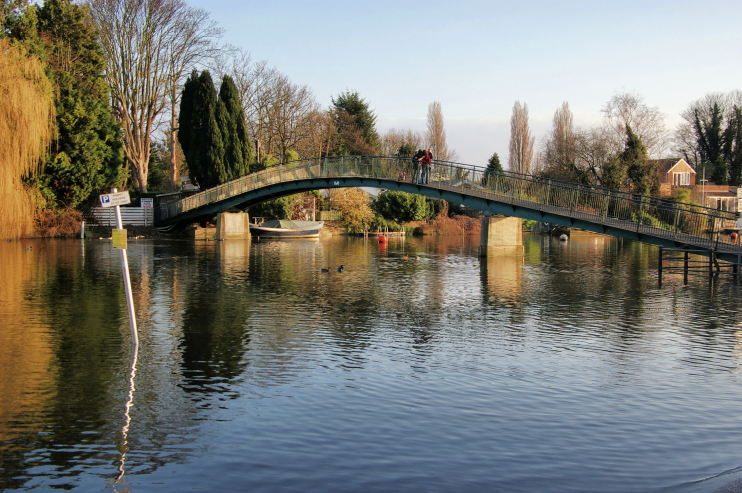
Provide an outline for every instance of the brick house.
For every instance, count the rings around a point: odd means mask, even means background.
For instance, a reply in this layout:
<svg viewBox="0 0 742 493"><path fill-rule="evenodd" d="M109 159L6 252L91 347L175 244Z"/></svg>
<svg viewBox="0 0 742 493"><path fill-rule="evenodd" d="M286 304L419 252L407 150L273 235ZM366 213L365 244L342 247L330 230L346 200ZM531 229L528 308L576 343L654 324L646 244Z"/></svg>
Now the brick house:
<svg viewBox="0 0 742 493"><path fill-rule="evenodd" d="M696 171L682 158L680 159L666 159L650 160L651 163L656 163L658 171L660 183L660 196L670 196L674 188L680 187L693 189L696 184Z"/></svg>

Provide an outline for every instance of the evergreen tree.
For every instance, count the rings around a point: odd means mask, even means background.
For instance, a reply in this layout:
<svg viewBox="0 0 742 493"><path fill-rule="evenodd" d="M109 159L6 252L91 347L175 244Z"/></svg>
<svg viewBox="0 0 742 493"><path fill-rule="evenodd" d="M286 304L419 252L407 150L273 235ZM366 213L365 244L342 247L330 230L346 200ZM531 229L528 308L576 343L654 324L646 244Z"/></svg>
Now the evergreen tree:
<svg viewBox="0 0 742 493"><path fill-rule="evenodd" d="M415 153L415 145L411 143L405 143L398 149L397 156L404 157L412 157Z"/></svg>
<svg viewBox="0 0 742 493"><path fill-rule="evenodd" d="M244 176L249 172L250 164L254 161L253 152L237 90L231 77L224 76L218 98L209 71L203 71L200 75L194 70L186 81L181 97L178 138L182 148L191 177L204 189Z"/></svg>
<svg viewBox="0 0 742 493"><path fill-rule="evenodd" d="M56 86L56 106L57 140L53 145L44 172L38 179L38 185L46 197L56 204L79 208L92 194L102 192L112 186L116 186L124 179L123 156L118 127L111 113L107 85L103 77L105 66L100 46L86 8L66 0L46 0L37 13L39 38L38 47L44 51L49 76Z"/></svg>
<svg viewBox="0 0 742 493"><path fill-rule="evenodd" d="M198 83L198 74L194 68L184 84L183 89L181 94L177 137L187 165L189 173L189 177L192 181L197 180L196 176L200 174L201 163L196 149L198 133L201 127L200 122L195 113L195 99Z"/></svg>
<svg viewBox="0 0 742 493"><path fill-rule="evenodd" d="M123 165L123 156L119 128L111 113L107 83L103 78L105 67L101 48L87 8L73 3L69 0L46 0L41 7L19 0L3 6L2 34L21 42L45 63L46 75L55 86L55 97L57 138L50 148L44 171L32 181L52 208L59 206L80 207L94 192L101 192L122 182L126 175Z"/></svg>
<svg viewBox="0 0 742 493"><path fill-rule="evenodd" d="M379 136L375 128L376 117L369 108L367 103L358 93L359 92L342 92L337 99L332 99L335 112L335 124L338 130L338 143L334 154L347 155L375 154L380 152L381 145Z"/></svg>
<svg viewBox="0 0 742 493"><path fill-rule="evenodd" d="M483 176L482 181L482 185L486 186L489 184L493 174L504 172L502 166L500 162L499 155L495 152L488 160L488 164Z"/></svg>
<svg viewBox="0 0 742 493"><path fill-rule="evenodd" d="M615 190L620 190L625 186L627 172L625 164L621 158L621 154L615 154L610 157L603 165L601 168L600 183L602 187Z"/></svg>
<svg viewBox="0 0 742 493"><path fill-rule="evenodd" d="M644 195L656 195L659 191L659 178L657 172L656 166L648 160L647 151L641 140L632 130L630 126L626 123L626 130L627 138L625 148L621 156L622 161L628 177L632 180L634 192Z"/></svg>
<svg viewBox="0 0 742 493"><path fill-rule="evenodd" d="M499 156L495 151L488 161L487 172L493 173L494 172L502 172L503 170L502 166L500 162Z"/></svg>
<svg viewBox="0 0 742 493"><path fill-rule="evenodd" d="M723 159L723 153L724 139L722 127L723 119L723 113L717 102L713 104L708 120L700 115L698 110L695 111L695 121L694 128L696 135L700 155L702 164L709 166L713 169L711 180L718 184L727 184L726 170L726 166Z"/></svg>
<svg viewBox="0 0 742 493"><path fill-rule="evenodd" d="M730 116L727 128L724 134L724 157L729 166L729 184L735 186L740 186L742 178L742 109L735 105Z"/></svg>
<svg viewBox="0 0 742 493"><path fill-rule="evenodd" d="M225 75L220 89L219 98L225 109L227 118L222 124L222 133L225 138L225 162L233 179L246 175L249 171L249 166L253 161L253 148L248 134L243 111L236 86L231 76Z"/></svg>
<svg viewBox="0 0 742 493"><path fill-rule="evenodd" d="M185 156L191 179L196 181L202 189L213 187L229 178L224 162L224 143L219 121L226 122L228 113L223 103L219 104L211 77L208 71L203 71L200 75L194 70L186 81L181 98L178 138Z"/></svg>
<svg viewBox="0 0 742 493"><path fill-rule="evenodd" d="M25 39L26 23L25 15L29 6L29 0L0 0L0 38L7 37L18 39Z"/></svg>

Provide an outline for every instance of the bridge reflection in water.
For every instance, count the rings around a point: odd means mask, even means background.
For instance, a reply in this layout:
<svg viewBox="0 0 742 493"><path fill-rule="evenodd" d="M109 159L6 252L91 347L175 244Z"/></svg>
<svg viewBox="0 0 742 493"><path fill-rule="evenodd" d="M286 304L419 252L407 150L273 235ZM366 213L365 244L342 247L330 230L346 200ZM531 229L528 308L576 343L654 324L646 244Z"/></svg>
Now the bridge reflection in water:
<svg viewBox="0 0 742 493"><path fill-rule="evenodd" d="M498 300L507 303L514 303L518 301L522 288L522 271L524 263L524 256L503 256L485 257L481 259L480 268L484 296L492 300Z"/></svg>
<svg viewBox="0 0 742 493"><path fill-rule="evenodd" d="M737 228L737 214L659 198L510 172L488 172L483 168L449 162L435 161L432 167L430 184L420 184L399 180L400 175L411 176L412 162L409 158L368 156L336 156L295 161L256 172L169 204L158 211L158 226L168 226L195 222L237 206L242 208L274 198L308 190L350 187L371 187L403 191L446 200L494 214L542 221L674 248L689 246L717 252L718 258L736 262L740 249L726 232Z"/></svg>

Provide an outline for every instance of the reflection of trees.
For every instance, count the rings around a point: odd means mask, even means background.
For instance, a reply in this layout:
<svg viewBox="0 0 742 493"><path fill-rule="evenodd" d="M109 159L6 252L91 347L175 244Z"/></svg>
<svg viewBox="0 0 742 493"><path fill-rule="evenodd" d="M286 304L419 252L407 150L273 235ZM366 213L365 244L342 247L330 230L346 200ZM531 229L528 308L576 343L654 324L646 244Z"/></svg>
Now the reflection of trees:
<svg viewBox="0 0 742 493"><path fill-rule="evenodd" d="M207 392L218 391L218 384L229 381L240 375L245 365L243 357L251 336L244 328L250 308L255 301L246 292L247 286L238 281L245 281L247 272L233 266L225 272L224 267L229 265L229 255L219 256L219 249L229 254L224 248L232 242L220 242L211 248L200 244L194 255L179 272L181 288L183 295L181 340L179 345L184 382L181 386L187 391ZM249 250L243 250L243 255L249 255Z"/></svg>
<svg viewBox="0 0 742 493"><path fill-rule="evenodd" d="M730 311L730 297L740 297L736 291L705 294L706 286L657 291L651 273L656 266L656 249L610 238L574 236L567 245L544 236L526 235L525 258L477 259L477 237L428 237L391 240L383 251L375 241L345 238L295 242L175 242L147 244L129 250L140 324L141 346L127 438L126 472L147 473L166 463L186 463L201 442L199 420L211 418L219 400L254 395L307 378L320 364L342 369L371 367L383 338L406 342L393 350L416 372L430 369L429 358L458 344L457 338L481 339L508 347L544 342L555 350L588 350L615 366L636 368L637 355L669 326L688 343L690 356L678 355L681 364L702 366L711 358L719 358L720 339L730 343L737 313ZM0 487L18 488L36 466L55 466L60 479L85 472L89 464L111 464L111 445L121 445L128 388L128 327L117 252L100 243L88 248L83 264L77 242L47 242L49 252L35 246L33 263L20 247L14 253L0 248L0 264L6 283L0 286L0 314L23 339L11 339L7 330L0 331L0 364L3 405L0 409ZM17 415L32 424L10 426ZM654 321L654 311L673 320ZM345 273L333 270L345 263Z"/></svg>
<svg viewBox="0 0 742 493"><path fill-rule="evenodd" d="M70 474L80 474L71 470L74 465L92 456L94 452L78 448L73 451L61 445L90 443L91 435L106 425L104 415L109 399L109 386L116 364L106 356L121 345L120 333L109 329L124 321L121 305L110 300L123 295L120 277L111 275L106 251L90 250L83 264L78 242L55 242L34 242L32 253L20 250L1 252L4 282L22 283L23 300L15 300L5 306L16 313L3 313L3 320L13 320L23 325L47 328L44 332L33 331L35 337L43 340L27 346L31 351L27 354L20 348L8 348L12 351L11 358L0 358L0 362L21 366L21 372L4 368L2 382L14 386L12 375L24 376L25 371L49 373L47 377L18 382L33 401L16 401L3 399L2 426L14 421L13 414L25 423L33 423L20 429L0 431L6 441L2 451L1 483L19 487L24 480L13 479L27 476L25 470L40 463L51 464ZM31 270L7 268L12 264L25 266L30 259L33 263ZM48 450L44 458L29 453L40 448Z"/></svg>

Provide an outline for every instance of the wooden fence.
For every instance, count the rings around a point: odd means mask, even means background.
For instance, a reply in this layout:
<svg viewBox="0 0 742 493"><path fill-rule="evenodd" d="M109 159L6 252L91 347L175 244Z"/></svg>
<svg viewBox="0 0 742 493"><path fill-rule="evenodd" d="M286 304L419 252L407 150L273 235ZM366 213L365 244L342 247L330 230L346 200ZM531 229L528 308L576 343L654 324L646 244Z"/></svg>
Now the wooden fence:
<svg viewBox="0 0 742 493"><path fill-rule="evenodd" d="M122 222L123 225L139 226L153 226L154 217L153 208L131 207L120 207ZM91 209L91 213L96 224L103 226L107 226L116 227L115 207L104 208L100 207L95 207Z"/></svg>

